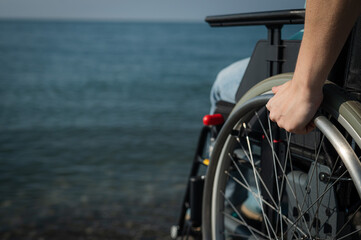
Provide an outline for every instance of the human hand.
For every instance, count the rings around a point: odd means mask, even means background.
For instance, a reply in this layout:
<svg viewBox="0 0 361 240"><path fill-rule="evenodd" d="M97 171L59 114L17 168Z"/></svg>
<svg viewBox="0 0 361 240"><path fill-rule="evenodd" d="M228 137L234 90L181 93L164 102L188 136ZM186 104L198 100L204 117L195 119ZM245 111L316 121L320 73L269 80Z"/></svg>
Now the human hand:
<svg viewBox="0 0 361 240"><path fill-rule="evenodd" d="M296 81L292 80L284 84L273 88L272 87L272 92L276 95L270 99L266 106L270 112L269 116L272 121L276 122L279 127L284 129L289 132L300 134L305 134L313 130L315 126L312 120L323 99L322 89L318 89L306 88L298 85Z"/></svg>

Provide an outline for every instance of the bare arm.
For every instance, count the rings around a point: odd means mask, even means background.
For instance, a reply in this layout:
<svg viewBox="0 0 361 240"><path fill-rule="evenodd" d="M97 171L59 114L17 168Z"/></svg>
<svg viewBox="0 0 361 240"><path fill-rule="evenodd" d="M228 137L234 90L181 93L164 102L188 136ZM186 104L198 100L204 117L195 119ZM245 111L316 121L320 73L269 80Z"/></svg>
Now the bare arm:
<svg viewBox="0 0 361 240"><path fill-rule="evenodd" d="M325 81L344 44L351 29L357 18L361 12L361 0L307 0L304 36L302 41L293 79L289 82L273 89L275 96L268 102L267 107L270 112L270 118L283 128L290 132L301 133L306 133L312 130L313 126L310 122L322 101L322 88Z"/></svg>

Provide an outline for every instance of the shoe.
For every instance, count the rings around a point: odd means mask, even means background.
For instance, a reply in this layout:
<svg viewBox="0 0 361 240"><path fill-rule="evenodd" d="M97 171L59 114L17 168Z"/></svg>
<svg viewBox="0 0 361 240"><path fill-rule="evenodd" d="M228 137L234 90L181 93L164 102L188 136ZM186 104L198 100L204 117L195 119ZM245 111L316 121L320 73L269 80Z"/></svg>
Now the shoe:
<svg viewBox="0 0 361 240"><path fill-rule="evenodd" d="M258 221L262 221L262 215L261 204L259 199L255 198L258 194L257 188L251 187L252 191L256 196L255 196L250 192L248 192L248 196L246 200L242 203L241 207L241 211L247 218Z"/></svg>

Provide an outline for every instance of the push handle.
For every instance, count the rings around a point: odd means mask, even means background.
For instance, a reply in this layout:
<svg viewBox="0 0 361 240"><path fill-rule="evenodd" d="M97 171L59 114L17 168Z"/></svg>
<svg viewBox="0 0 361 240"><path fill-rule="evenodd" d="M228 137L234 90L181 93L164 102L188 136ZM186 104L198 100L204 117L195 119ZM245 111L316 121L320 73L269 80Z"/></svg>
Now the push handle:
<svg viewBox="0 0 361 240"><path fill-rule="evenodd" d="M303 24L305 16L305 9L297 9L293 10L289 10L271 11L262 12L246 13L225 15L211 16L206 17L205 21L210 24L210 26L214 27L231 26L238 26L261 25L273 25L296 24Z"/></svg>

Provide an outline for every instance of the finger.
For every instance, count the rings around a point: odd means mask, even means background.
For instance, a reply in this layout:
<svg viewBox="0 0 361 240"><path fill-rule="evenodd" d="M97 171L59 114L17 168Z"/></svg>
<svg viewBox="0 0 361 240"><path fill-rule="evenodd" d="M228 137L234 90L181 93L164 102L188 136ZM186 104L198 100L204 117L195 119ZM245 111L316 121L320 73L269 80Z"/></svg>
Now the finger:
<svg viewBox="0 0 361 240"><path fill-rule="evenodd" d="M280 87L281 86L275 86L273 87L272 88L272 92L275 94L279 91Z"/></svg>
<svg viewBox="0 0 361 240"><path fill-rule="evenodd" d="M276 122L274 111L270 111L269 109L269 112L268 117L271 121Z"/></svg>
<svg viewBox="0 0 361 240"><path fill-rule="evenodd" d="M312 120L308 125L313 128L317 127L316 126L314 122Z"/></svg>
<svg viewBox="0 0 361 240"><path fill-rule="evenodd" d="M297 128L299 129L294 129L293 131L289 131L296 134L300 134L302 135L307 134L314 130L315 128L315 126L313 122L310 122L310 123L303 127Z"/></svg>
<svg viewBox="0 0 361 240"><path fill-rule="evenodd" d="M267 110L271 112L273 98L274 97L270 98L266 105Z"/></svg>
<svg viewBox="0 0 361 240"><path fill-rule="evenodd" d="M315 126L314 122L310 122L310 123L306 125L305 130L305 134L306 134L314 130L316 126Z"/></svg>
<svg viewBox="0 0 361 240"><path fill-rule="evenodd" d="M270 108L271 110L271 106L268 102L266 105L267 110L270 111L271 111Z"/></svg>

